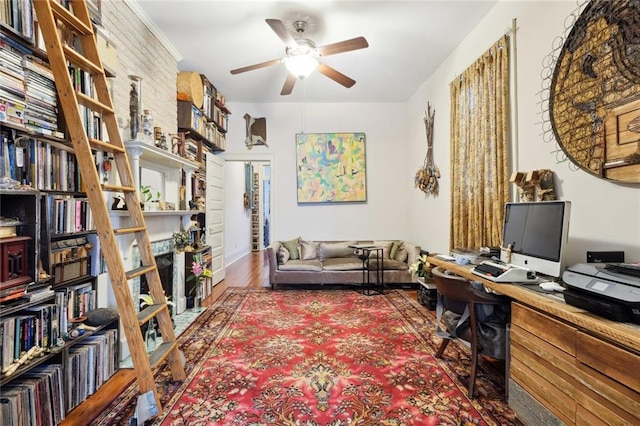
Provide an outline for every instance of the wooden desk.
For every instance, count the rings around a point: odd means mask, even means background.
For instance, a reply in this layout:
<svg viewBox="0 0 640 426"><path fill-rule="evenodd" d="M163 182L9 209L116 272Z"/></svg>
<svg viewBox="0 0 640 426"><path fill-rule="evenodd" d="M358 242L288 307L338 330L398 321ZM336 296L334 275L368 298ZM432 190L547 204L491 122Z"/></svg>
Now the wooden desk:
<svg viewBox="0 0 640 426"><path fill-rule="evenodd" d="M444 261L431 256L428 260L430 264L444 267L463 277L482 282L485 286L512 298L512 318L510 338L509 381L509 403L523 422L530 424L554 424L559 420L567 424L640 424L640 325L614 322L579 308L567 304L555 298L515 284L498 284L475 275L470 270L470 266Z"/></svg>

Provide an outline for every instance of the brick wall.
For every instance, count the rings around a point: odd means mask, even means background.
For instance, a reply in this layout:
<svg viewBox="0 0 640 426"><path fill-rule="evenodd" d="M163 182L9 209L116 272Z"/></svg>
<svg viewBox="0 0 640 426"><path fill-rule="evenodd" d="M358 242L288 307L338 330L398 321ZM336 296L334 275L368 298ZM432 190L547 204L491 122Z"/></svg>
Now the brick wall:
<svg viewBox="0 0 640 426"><path fill-rule="evenodd" d="M178 71L176 60L131 9L125 1L102 1L102 24L116 48L118 61L114 69L116 76L112 84L112 96L120 126L123 130L122 136L125 140L130 139L128 135L129 111L129 94L131 81L128 76L135 75L142 78L141 91L141 99L142 109L150 109L154 118L154 125L162 128L163 133L175 133L177 128L176 75Z"/></svg>

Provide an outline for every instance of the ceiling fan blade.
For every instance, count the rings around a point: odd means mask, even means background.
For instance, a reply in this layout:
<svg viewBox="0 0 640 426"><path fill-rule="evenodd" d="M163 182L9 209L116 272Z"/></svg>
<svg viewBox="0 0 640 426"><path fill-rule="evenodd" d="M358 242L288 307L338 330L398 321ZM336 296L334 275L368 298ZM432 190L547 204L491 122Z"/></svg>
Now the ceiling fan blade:
<svg viewBox="0 0 640 426"><path fill-rule="evenodd" d="M356 82L354 80L331 67L323 63L320 63L317 69L319 72L347 88L352 87Z"/></svg>
<svg viewBox="0 0 640 426"><path fill-rule="evenodd" d="M297 43L281 21L276 19L265 19L266 22L279 37L283 41L286 46L290 48L294 48L298 46Z"/></svg>
<svg viewBox="0 0 640 426"><path fill-rule="evenodd" d="M360 49L368 47L368 43L364 37L358 37L351 39L319 47L318 48L319 53L323 56L327 56L346 52Z"/></svg>
<svg viewBox="0 0 640 426"><path fill-rule="evenodd" d="M272 60L252 65L236 69L230 71L232 75L233 75L245 72L262 68L270 66L279 64L281 63L281 59L274 59L276 60Z"/></svg>
<svg viewBox="0 0 640 426"><path fill-rule="evenodd" d="M297 79L297 77L291 73L287 72L287 77L283 86L282 90L280 94L284 96L284 95L288 95L291 94Z"/></svg>

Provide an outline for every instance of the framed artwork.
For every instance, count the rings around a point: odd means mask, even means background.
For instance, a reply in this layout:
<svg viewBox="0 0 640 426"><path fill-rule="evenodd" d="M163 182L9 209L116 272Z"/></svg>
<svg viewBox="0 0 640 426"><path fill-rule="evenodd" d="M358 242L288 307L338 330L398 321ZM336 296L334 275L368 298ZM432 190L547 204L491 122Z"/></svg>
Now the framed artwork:
<svg viewBox="0 0 640 426"><path fill-rule="evenodd" d="M326 203L367 202L366 177L365 133L301 133L296 136L297 204Z"/></svg>

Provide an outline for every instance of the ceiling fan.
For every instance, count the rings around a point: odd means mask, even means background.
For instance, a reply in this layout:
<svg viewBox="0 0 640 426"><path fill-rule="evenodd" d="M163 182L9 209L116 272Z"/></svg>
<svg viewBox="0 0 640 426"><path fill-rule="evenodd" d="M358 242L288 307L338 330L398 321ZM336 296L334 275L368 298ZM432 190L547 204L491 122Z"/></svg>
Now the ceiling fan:
<svg viewBox="0 0 640 426"><path fill-rule="evenodd" d="M320 58L332 55L368 47L368 43L364 37L359 37L319 47L311 40L303 36L308 24L304 21L297 21L292 24L298 36L295 40L281 20L274 19L266 19L266 22L285 44L286 48L286 56L281 59L272 60L232 70L233 75L274 65L284 63L289 71L280 95L290 95L297 79L302 79L306 77L317 68L319 72L347 88L351 87L355 84L354 80L322 62Z"/></svg>

